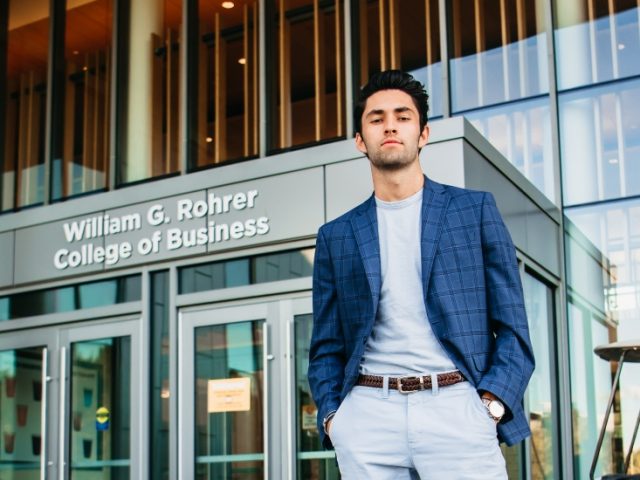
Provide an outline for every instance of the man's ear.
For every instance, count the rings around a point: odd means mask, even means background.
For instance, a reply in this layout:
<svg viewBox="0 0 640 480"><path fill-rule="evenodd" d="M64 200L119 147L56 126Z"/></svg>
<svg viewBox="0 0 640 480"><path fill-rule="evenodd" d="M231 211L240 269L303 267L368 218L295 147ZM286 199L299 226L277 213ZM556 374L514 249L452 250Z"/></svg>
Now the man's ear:
<svg viewBox="0 0 640 480"><path fill-rule="evenodd" d="M355 143L358 150L366 155L368 153L363 139L360 133L358 131L355 136Z"/></svg>
<svg viewBox="0 0 640 480"><path fill-rule="evenodd" d="M428 142L428 141L430 130L428 125L425 125L420 135L418 147L421 148L425 146Z"/></svg>

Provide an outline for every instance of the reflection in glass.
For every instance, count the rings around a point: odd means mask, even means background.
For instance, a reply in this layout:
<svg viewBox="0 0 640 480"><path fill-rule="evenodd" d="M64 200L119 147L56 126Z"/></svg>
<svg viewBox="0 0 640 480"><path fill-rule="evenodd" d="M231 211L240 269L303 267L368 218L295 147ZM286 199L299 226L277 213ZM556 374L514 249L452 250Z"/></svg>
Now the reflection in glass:
<svg viewBox="0 0 640 480"><path fill-rule="evenodd" d="M49 0L35 0L28 2L21 0L0 1L0 37L7 41L0 41L0 211L44 202L45 120L49 42Z"/></svg>
<svg viewBox="0 0 640 480"><path fill-rule="evenodd" d="M550 115L548 98L539 99L480 110L465 114L470 121L485 137L541 191L551 200L555 202L554 172Z"/></svg>
<svg viewBox="0 0 640 480"><path fill-rule="evenodd" d="M453 0L451 13L452 29L452 54L451 67L452 110L456 112L537 95L548 92L547 50L545 37L544 0L507 0L499 2L470 2L466 0Z"/></svg>
<svg viewBox="0 0 640 480"><path fill-rule="evenodd" d="M41 478L40 455L42 448L41 420L42 416L42 389L43 347L33 347L18 350L0 351L0 360L0 422L1 433L0 442L0 459L2 478L13 479L37 480Z"/></svg>
<svg viewBox="0 0 640 480"><path fill-rule="evenodd" d="M141 275L132 275L124 277L70 286L20 293L10 296L0 298L0 321L9 320L53 313L67 312L76 310L136 301L141 300Z"/></svg>
<svg viewBox="0 0 640 480"><path fill-rule="evenodd" d="M258 2L249 0L230 2L231 8L226 8L223 3L200 0L198 4L199 31L198 46L199 52L198 73L197 154L194 168L209 166L230 160L257 156L259 146L258 75Z"/></svg>
<svg viewBox="0 0 640 480"><path fill-rule="evenodd" d="M637 2L626 0L556 0L552 3L554 8L556 54L557 58L556 64L559 90L561 90L640 74L640 10Z"/></svg>
<svg viewBox="0 0 640 480"><path fill-rule="evenodd" d="M560 130L560 137L563 172L563 192L565 205L572 205L606 199L623 197L640 194L640 118L637 113L640 109L640 80L619 83L585 91L561 94L559 98Z"/></svg>
<svg viewBox="0 0 640 480"><path fill-rule="evenodd" d="M111 338L73 343L71 347L69 419L68 428L69 433L70 479L89 480L97 476L106 480L127 480L130 474L131 399L130 395L131 379L131 344L129 336Z"/></svg>
<svg viewBox="0 0 640 480"><path fill-rule="evenodd" d="M271 117L268 124L271 129L269 141L270 150L279 150L299 145L345 136L344 86L343 9L343 0L324 1L316 0L270 0L275 14L266 20L273 23L273 35L268 40L273 45L274 61L273 75L271 79L273 88Z"/></svg>
<svg viewBox="0 0 640 480"><path fill-rule="evenodd" d="M196 468L196 479L243 480L264 479L264 437L265 419L263 414L264 406L263 336L264 322L260 320L196 328L195 334L195 409L194 413L196 433L195 444Z"/></svg>
<svg viewBox="0 0 640 480"><path fill-rule="evenodd" d="M553 292L549 287L526 272L523 279L523 287L530 334L536 362L536 367L527 389L527 404L530 421L531 434L530 446L531 478L537 480L556 478L557 469L554 464L554 451L556 447L553 436L553 423L557 418L557 410L554 405L551 388L556 376L550 365L552 352L550 347L554 342L550 335L555 330L553 318Z"/></svg>
<svg viewBox="0 0 640 480"><path fill-rule="evenodd" d="M166 270L151 274L151 320L150 324L151 332L151 402L150 423L151 427L149 468L151 473L150 478L158 480L169 480L169 403L171 391L169 381L170 346L169 341L169 274Z"/></svg>
<svg viewBox="0 0 640 480"><path fill-rule="evenodd" d="M589 397L598 399L595 405L580 405L581 418L602 419L608 398L616 365L610 365L593 354L593 347L615 341L628 341L640 338L640 228L640 201L634 199L593 206L568 209L566 213L584 236L590 240L601 253L606 274L600 282L600 293L597 297L592 293L581 296L583 304L576 301L574 325L583 330L576 332L576 338L583 334L588 341L590 335L594 339L584 347L585 351L576 360L577 377L582 384L575 384L577 389L572 402L587 402ZM611 444L611 448L603 447L598 467L600 473L611 473L629 448L637 413L640 409L640 393L637 388L640 375L640 365L626 362L621 377L619 395L614 406L616 415L612 415L606 439ZM572 256L569 266L583 278L595 277L595 273L584 270L587 263L583 257ZM583 433L576 442L595 442L598 436L581 424ZM640 445L636 442L634 449L634 458L640 457ZM598 429L601 423L595 422L591 429ZM598 308L593 307L595 297ZM590 457L582 463L589 464ZM637 465L635 473L640 473ZM579 448L586 453L586 449Z"/></svg>
<svg viewBox="0 0 640 480"><path fill-rule="evenodd" d="M364 85L373 73L391 68L404 70L410 73L418 80L425 85L430 96L430 118L442 116L442 77L440 49L439 13L438 0L360 0L351 4L355 10L352 14L358 26L358 51L353 54L359 58L359 73L358 86Z"/></svg>
<svg viewBox="0 0 640 480"><path fill-rule="evenodd" d="M313 322L313 318L311 314L295 316L295 350L296 434L296 464L297 478L301 480L332 480L340 478L334 451L325 451L320 441L316 423L317 415L317 408L312 398L307 378L309 351Z"/></svg>
<svg viewBox="0 0 640 480"><path fill-rule="evenodd" d="M53 162L52 199L59 199L106 188L107 184L110 149L110 129L111 95L113 0L96 0L91 2L74 3L68 2L65 14L64 73L60 80L61 84L57 100L63 108L53 126Z"/></svg>
<svg viewBox="0 0 640 480"><path fill-rule="evenodd" d="M312 273L313 254L315 250L311 248L301 250L262 255L246 258L223 261L183 268L179 272L179 292L182 294L268 282L310 277Z"/></svg>
<svg viewBox="0 0 640 480"><path fill-rule="evenodd" d="M128 90L126 121L127 128L125 153L120 156L117 173L118 183L128 183L179 172L180 130L180 105L179 101L181 52L180 46L182 27L182 0L137 0L131 3L130 40L127 86Z"/></svg>

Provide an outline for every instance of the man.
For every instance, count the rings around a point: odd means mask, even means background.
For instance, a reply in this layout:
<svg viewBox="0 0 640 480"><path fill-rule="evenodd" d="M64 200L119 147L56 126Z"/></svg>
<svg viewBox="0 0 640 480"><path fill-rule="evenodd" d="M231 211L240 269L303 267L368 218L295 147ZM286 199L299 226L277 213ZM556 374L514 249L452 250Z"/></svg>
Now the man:
<svg viewBox="0 0 640 480"><path fill-rule="evenodd" d="M335 448L340 471L344 479L507 479L505 465L498 441L514 444L531 434L521 402L534 365L516 256L513 245L491 194L442 185L424 176L419 163L419 150L428 143L428 97L423 86L408 74L398 71L376 73L362 90L355 109L356 147L369 158L375 194L358 207L321 227L317 239L313 284L314 325L310 349L309 382L318 410L318 426L324 446Z"/></svg>

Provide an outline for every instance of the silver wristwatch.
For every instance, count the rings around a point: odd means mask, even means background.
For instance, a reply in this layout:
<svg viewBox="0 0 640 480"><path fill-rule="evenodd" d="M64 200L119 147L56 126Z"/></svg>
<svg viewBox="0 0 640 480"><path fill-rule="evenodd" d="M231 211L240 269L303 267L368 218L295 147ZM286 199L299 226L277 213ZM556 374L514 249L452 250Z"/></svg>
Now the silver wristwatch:
<svg viewBox="0 0 640 480"><path fill-rule="evenodd" d="M487 398L483 397L482 400L483 403L486 408L489 415L494 421L499 422L505 413L505 408L503 404L500 400Z"/></svg>

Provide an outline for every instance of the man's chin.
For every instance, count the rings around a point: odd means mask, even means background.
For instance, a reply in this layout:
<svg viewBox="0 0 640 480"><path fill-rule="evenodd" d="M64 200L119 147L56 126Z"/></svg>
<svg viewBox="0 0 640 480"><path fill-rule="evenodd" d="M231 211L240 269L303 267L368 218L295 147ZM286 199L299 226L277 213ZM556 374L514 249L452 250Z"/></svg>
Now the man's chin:
<svg viewBox="0 0 640 480"><path fill-rule="evenodd" d="M374 160L370 158L371 163L379 170L384 171L396 171L404 169L410 166L414 162L403 159L376 159Z"/></svg>

